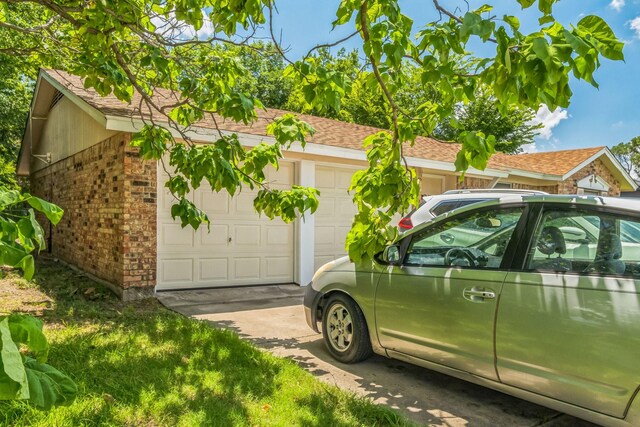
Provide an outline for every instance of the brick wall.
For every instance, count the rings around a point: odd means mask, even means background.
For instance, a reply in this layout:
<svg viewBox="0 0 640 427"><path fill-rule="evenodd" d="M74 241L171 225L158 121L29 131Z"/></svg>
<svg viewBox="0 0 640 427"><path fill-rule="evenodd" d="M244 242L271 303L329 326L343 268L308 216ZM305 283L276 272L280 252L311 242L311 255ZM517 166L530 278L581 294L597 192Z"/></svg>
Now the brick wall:
<svg viewBox="0 0 640 427"><path fill-rule="evenodd" d="M31 190L33 194L57 204L66 211L59 224L53 228L51 250L54 256L86 272L111 284L112 289L124 299L133 299L152 295L155 284L156 262L156 164L152 162L143 162L129 145L130 133L120 133L33 174L31 178ZM43 220L43 227L48 231L49 225Z"/></svg>
<svg viewBox="0 0 640 427"><path fill-rule="evenodd" d="M620 194L620 184L607 167L600 159L596 159L596 160L571 176L568 180L564 181L559 184L559 193L564 194L576 194L578 190L577 182L590 175L594 174L600 177L610 185L608 196L618 197Z"/></svg>

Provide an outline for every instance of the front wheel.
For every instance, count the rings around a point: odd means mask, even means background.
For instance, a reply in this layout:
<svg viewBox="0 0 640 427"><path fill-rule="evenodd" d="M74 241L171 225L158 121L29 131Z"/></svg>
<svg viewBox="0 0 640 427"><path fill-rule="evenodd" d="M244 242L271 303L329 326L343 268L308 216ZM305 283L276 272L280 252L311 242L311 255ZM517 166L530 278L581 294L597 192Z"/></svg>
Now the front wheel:
<svg viewBox="0 0 640 427"><path fill-rule="evenodd" d="M372 353L372 348L366 322L363 313L354 301L346 295L340 294L330 296L323 311L323 319L322 323L323 337L327 348L334 358L343 363L355 363L370 357Z"/></svg>

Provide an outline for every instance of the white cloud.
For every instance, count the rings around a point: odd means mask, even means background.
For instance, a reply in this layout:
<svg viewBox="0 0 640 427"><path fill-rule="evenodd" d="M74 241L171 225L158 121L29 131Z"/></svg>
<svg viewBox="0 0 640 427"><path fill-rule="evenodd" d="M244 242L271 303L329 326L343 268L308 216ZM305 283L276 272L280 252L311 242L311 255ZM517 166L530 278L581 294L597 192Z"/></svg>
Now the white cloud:
<svg viewBox="0 0 640 427"><path fill-rule="evenodd" d="M614 129L618 129L623 128L625 124L624 121L620 120L612 124L611 127Z"/></svg>
<svg viewBox="0 0 640 427"><path fill-rule="evenodd" d="M156 15L151 18L151 22L156 26L156 32L171 40L177 40L192 39L196 37L199 39L208 39L215 35L213 24L208 18L207 12L203 9L204 18L202 27L196 31L194 27L176 19L174 12L170 12L169 17L166 17L162 15Z"/></svg>
<svg viewBox="0 0 640 427"><path fill-rule="evenodd" d="M612 0L609 6L619 12L621 11L621 10L625 5L625 0Z"/></svg>
<svg viewBox="0 0 640 427"><path fill-rule="evenodd" d="M630 28L636 33L636 37L640 38L640 16L637 17L633 19L628 22Z"/></svg>
<svg viewBox="0 0 640 427"><path fill-rule="evenodd" d="M550 140L553 134L552 130L563 120L567 119L569 116L567 110L558 107L552 113L547 106L543 104L538 110L535 118L531 121L536 124L540 123L544 126L538 130L538 136L546 141Z"/></svg>
<svg viewBox="0 0 640 427"><path fill-rule="evenodd" d="M528 154L535 153L539 152L539 148L537 146L535 142L531 143L522 145L521 148L523 152L523 153Z"/></svg>

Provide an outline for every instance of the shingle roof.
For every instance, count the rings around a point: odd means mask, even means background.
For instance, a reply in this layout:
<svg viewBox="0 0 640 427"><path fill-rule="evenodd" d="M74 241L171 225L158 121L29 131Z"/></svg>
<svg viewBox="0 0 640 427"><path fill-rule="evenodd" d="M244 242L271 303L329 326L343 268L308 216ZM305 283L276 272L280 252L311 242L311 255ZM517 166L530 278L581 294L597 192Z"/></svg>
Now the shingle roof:
<svg viewBox="0 0 640 427"><path fill-rule="evenodd" d="M502 166L527 171L534 171L540 173L555 175L564 175L605 148L604 146L587 148L536 153L513 155L515 156L500 156L499 161Z"/></svg>
<svg viewBox="0 0 640 427"><path fill-rule="evenodd" d="M523 171L563 176L605 147L595 147L582 149L529 154L511 155L496 153L489 162L489 168L504 170L517 169ZM62 71L54 70L43 70L53 79L103 114L122 117L140 117L140 111L148 111L142 102L141 96L136 92L130 105L122 102L113 95L102 97L94 89L85 89L80 78ZM359 150L363 150L362 143L365 137L383 129L303 114L299 114L300 118L308 123L316 129L316 133L309 141L318 144ZM453 163L460 148L460 144L443 142L428 137L418 137L414 145L404 147L404 155L411 157ZM198 127L215 129L217 124L221 129L260 136L267 136L266 127L275 118L288 112L276 109L258 110L258 120L250 125L246 125L229 120L208 117L198 123ZM158 106L170 106L178 101L176 94L164 89L156 89L153 100Z"/></svg>

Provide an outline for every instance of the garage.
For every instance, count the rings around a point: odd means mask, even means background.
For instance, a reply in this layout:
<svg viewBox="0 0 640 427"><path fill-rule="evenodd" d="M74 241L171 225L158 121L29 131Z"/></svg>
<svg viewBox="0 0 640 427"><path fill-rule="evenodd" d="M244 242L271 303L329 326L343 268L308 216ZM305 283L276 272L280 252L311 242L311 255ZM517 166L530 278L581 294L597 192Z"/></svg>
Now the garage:
<svg viewBox="0 0 640 427"><path fill-rule="evenodd" d="M315 269L330 261L345 255L345 241L347 234L351 227L353 218L357 210L348 192L352 176L357 169L352 167L340 167L324 165L316 165L315 174L316 188L320 191L319 206L315 214L315 248L314 265Z"/></svg>
<svg viewBox="0 0 640 427"><path fill-rule="evenodd" d="M211 221L210 233L204 225L195 232L190 226L182 229L179 223L171 219L170 210L174 200L164 185L168 178L167 174L158 174L158 245L157 290L268 284L291 283L294 279L294 226L279 220L270 220L257 214L253 207L253 200L257 192L244 187L241 193L232 198L226 193L214 193L206 183L191 194L191 200L208 214ZM271 168L266 172L266 179L273 188L289 188L294 182L294 163L283 162L278 170Z"/></svg>

